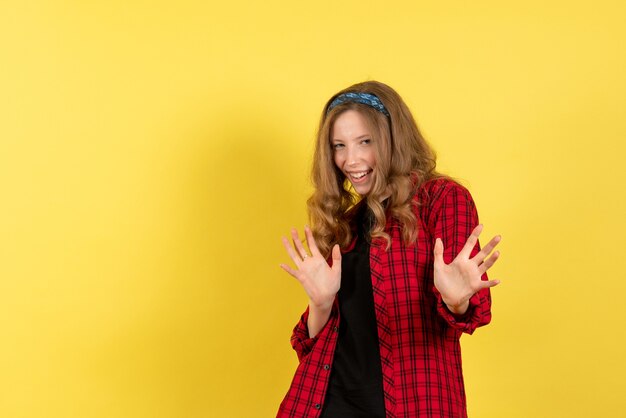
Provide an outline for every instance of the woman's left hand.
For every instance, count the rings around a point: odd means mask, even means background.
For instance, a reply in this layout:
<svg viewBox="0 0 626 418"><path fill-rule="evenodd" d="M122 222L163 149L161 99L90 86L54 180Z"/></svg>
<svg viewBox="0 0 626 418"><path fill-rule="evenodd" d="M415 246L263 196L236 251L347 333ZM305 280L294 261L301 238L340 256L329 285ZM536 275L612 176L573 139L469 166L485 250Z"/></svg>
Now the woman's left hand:
<svg viewBox="0 0 626 418"><path fill-rule="evenodd" d="M462 314L467 311L470 298L481 289L493 287L500 283L499 280L482 281L481 277L496 261L500 255L498 251L491 253L502 238L499 235L492 238L486 246L472 258L470 258L472 250L476 244L483 227L479 224L473 231L462 249L457 256L450 264L446 264L443 258L444 248L441 238L436 238L434 249L434 284L441 295L443 301L451 312L457 314Z"/></svg>

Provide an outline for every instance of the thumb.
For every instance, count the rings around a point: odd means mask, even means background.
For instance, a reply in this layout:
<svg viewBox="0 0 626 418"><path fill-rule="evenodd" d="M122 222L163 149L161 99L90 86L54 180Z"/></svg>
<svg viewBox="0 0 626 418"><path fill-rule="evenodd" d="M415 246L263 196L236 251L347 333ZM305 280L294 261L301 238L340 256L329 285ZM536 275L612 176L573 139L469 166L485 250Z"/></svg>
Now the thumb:
<svg viewBox="0 0 626 418"><path fill-rule="evenodd" d="M444 249L442 241L440 238L436 238L435 244L434 247L434 265L436 266L440 266L444 264L443 255Z"/></svg>
<svg viewBox="0 0 626 418"><path fill-rule="evenodd" d="M333 259L332 269L336 271L341 271L341 259L342 259L340 250L339 245L335 244L333 247L332 252L332 261Z"/></svg>

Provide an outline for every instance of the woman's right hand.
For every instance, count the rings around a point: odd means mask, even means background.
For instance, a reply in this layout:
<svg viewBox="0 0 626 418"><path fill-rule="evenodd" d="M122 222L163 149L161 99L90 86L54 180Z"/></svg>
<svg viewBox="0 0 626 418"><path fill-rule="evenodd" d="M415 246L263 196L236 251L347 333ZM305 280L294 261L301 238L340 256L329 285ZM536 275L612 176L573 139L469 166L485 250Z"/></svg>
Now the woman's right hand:
<svg viewBox="0 0 626 418"><path fill-rule="evenodd" d="M341 275L341 253L338 245L335 245L332 250L332 267L329 266L327 262L317 248L313 235L309 227L305 225L305 236L311 255L307 253L299 238L297 230L294 228L291 232L293 243L293 247L287 238L283 237L282 241L288 254L297 268L293 269L289 266L285 264L280 264L281 269L282 268L301 283L310 300L310 306L323 310L329 310L332 306L334 299L340 287Z"/></svg>

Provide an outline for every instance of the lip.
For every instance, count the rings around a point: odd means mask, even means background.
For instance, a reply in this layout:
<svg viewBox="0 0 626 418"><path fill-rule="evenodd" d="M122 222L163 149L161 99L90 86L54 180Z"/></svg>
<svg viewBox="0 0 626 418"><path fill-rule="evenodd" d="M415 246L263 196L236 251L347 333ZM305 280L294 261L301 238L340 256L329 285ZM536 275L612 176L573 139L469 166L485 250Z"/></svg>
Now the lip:
<svg viewBox="0 0 626 418"><path fill-rule="evenodd" d="M346 172L350 180L353 184L357 183L361 183L365 181L373 171L372 169L366 169L368 170L363 170ZM361 176L359 177L353 177L355 176Z"/></svg>

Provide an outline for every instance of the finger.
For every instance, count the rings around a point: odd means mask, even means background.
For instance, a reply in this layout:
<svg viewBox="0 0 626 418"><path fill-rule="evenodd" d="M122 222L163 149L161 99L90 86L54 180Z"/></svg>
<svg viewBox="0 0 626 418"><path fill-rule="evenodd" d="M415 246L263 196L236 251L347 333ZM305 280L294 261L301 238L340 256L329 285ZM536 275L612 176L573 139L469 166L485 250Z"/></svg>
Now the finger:
<svg viewBox="0 0 626 418"><path fill-rule="evenodd" d="M470 258L470 255L478 240L480 234L482 231L484 225L480 224L476 226L468 238L463 248L458 254L468 259Z"/></svg>
<svg viewBox="0 0 626 418"><path fill-rule="evenodd" d="M288 265L284 264L280 264L279 266L288 273L292 276L300 281L298 274L298 272L292 269Z"/></svg>
<svg viewBox="0 0 626 418"><path fill-rule="evenodd" d="M479 266L479 271L481 275L485 273L498 259L500 255L499 251L497 251L483 263Z"/></svg>
<svg viewBox="0 0 626 418"><path fill-rule="evenodd" d="M500 282L499 280L491 280L487 281L481 281L479 286L479 290L480 289L490 288L496 286L501 283Z"/></svg>
<svg viewBox="0 0 626 418"><path fill-rule="evenodd" d="M497 235L490 240L488 244L483 247L480 252L479 252L474 256L473 260L478 264L482 263L487 256L491 253L501 240L501 236Z"/></svg>
<svg viewBox="0 0 626 418"><path fill-rule="evenodd" d="M301 256L302 260L309 256L308 255L300 239L297 231L294 227L291 232L292 236L293 243L299 255Z"/></svg>
<svg viewBox="0 0 626 418"><path fill-rule="evenodd" d="M289 256L292 260L298 269L299 269L302 261L300 257L296 254L288 239L284 237L282 237L282 242Z"/></svg>
<svg viewBox="0 0 626 418"><path fill-rule="evenodd" d="M311 252L311 255L314 256L321 255L317 246L312 232L309 226L305 226L305 234L307 242L307 244Z"/></svg>
<svg viewBox="0 0 626 418"><path fill-rule="evenodd" d="M435 244L434 247L434 266L437 267L441 267L446 264L445 263L443 257L443 255L444 249L442 240L440 238L436 238Z"/></svg>
<svg viewBox="0 0 626 418"><path fill-rule="evenodd" d="M333 263L332 266L332 270L333 270L337 272L341 272L341 262L342 258L340 248L336 243L332 250L332 259Z"/></svg>

